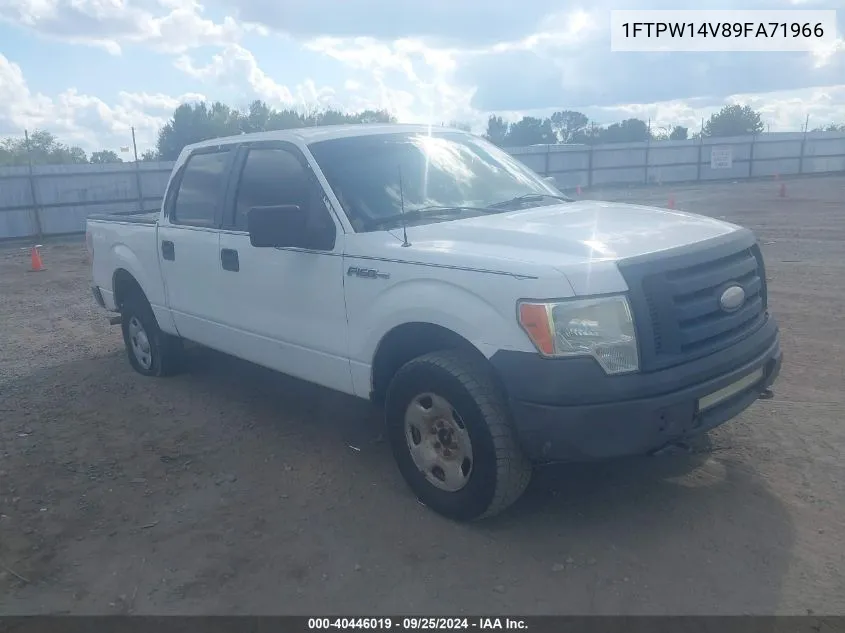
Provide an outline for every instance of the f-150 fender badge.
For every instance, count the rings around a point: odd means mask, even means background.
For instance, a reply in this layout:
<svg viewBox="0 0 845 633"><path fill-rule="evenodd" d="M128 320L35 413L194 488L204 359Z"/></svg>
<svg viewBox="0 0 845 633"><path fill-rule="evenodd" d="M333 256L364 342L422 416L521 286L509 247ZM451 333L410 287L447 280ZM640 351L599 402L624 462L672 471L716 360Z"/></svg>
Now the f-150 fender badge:
<svg viewBox="0 0 845 633"><path fill-rule="evenodd" d="M381 272L375 269L350 266L347 271L347 276L355 276L361 278L375 279L379 278L386 279L390 278L389 273Z"/></svg>

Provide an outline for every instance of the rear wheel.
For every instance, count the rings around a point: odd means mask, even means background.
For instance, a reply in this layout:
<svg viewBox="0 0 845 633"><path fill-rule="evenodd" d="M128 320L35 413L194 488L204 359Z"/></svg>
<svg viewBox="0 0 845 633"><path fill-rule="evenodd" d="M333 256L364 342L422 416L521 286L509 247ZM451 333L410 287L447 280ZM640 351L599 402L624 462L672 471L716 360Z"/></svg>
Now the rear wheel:
<svg viewBox="0 0 845 633"><path fill-rule="evenodd" d="M489 517L499 513L519 498L529 482L532 469L516 443L505 398L494 382L489 369L482 360L460 351L441 351L427 354L411 361L401 368L391 382L386 399L386 418L391 445L401 473L420 501L442 515L458 520L469 520Z"/></svg>
<svg viewBox="0 0 845 633"><path fill-rule="evenodd" d="M128 296L121 308L123 337L129 361L136 371L146 376L163 376L175 374L180 366L182 348L180 340L161 331L150 306L145 297L137 294Z"/></svg>

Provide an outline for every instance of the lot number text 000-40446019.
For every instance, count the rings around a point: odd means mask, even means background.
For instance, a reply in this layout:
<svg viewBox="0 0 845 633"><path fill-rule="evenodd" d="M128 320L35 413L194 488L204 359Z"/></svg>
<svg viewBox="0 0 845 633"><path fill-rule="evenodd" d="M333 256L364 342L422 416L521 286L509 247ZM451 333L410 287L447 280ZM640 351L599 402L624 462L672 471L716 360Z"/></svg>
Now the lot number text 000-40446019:
<svg viewBox="0 0 845 633"><path fill-rule="evenodd" d="M524 630L528 628L524 619L520 618L486 617L376 617L322 617L318 618L308 618L308 630L362 630L366 629L388 631L405 631L490 630L510 630L515 631Z"/></svg>

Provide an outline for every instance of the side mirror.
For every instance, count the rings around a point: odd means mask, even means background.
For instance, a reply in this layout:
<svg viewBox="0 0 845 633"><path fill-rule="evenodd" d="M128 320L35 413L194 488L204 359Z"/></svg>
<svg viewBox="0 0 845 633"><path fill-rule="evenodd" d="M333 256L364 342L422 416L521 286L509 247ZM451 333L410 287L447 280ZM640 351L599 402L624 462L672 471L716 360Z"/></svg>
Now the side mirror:
<svg viewBox="0 0 845 633"><path fill-rule="evenodd" d="M276 205L270 206L251 207L247 215L248 230L250 237L251 246L268 248L283 247L313 248L324 250L330 250L334 244L334 238L310 227L308 220L308 212L297 205Z"/></svg>

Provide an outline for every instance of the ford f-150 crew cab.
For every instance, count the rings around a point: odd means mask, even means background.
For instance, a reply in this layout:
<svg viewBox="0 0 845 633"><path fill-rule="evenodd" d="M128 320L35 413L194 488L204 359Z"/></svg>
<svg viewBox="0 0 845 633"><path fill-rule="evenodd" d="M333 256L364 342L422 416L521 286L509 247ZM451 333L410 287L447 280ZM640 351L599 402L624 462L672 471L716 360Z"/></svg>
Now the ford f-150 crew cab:
<svg viewBox="0 0 845 633"><path fill-rule="evenodd" d="M680 211L617 203L570 199L536 173L485 140L461 131L410 125L358 125L277 131L210 140L185 147L177 159L158 216L94 216L88 219L87 238L93 261L93 293L100 306L118 313L130 364L141 374L160 377L178 370L183 339L376 403L384 409L388 437L402 476L424 505L461 521L493 515L514 502L527 486L534 464L646 454L706 432L734 417L769 391L781 367L778 327L769 312L764 261L753 233L733 224Z"/></svg>

